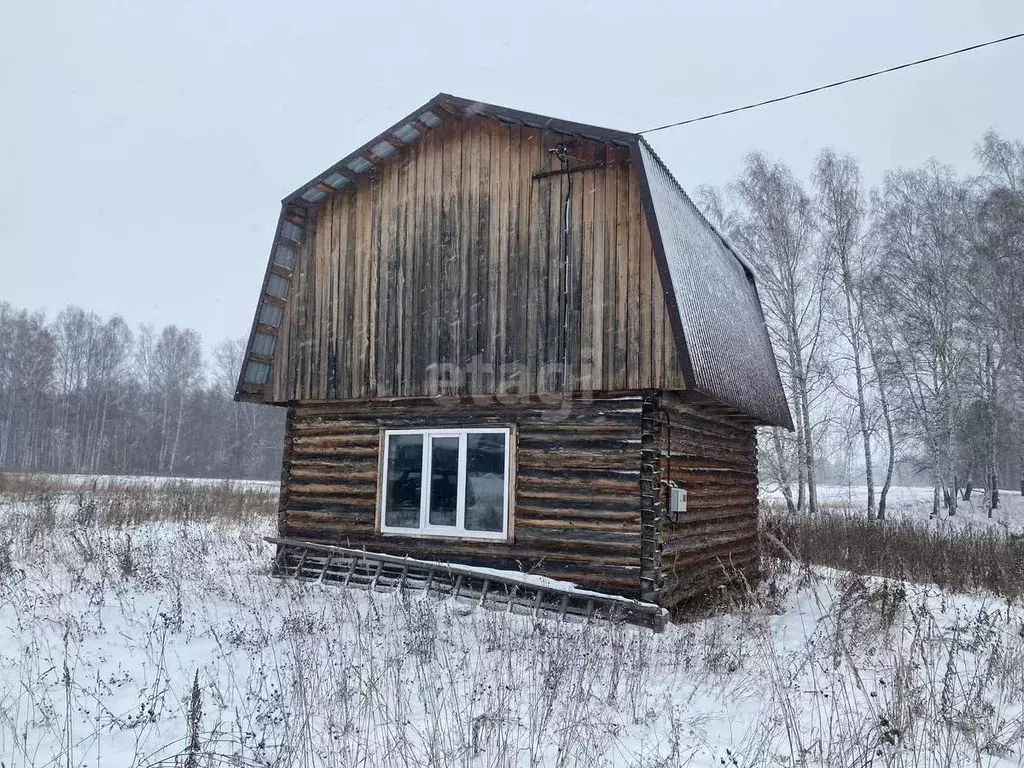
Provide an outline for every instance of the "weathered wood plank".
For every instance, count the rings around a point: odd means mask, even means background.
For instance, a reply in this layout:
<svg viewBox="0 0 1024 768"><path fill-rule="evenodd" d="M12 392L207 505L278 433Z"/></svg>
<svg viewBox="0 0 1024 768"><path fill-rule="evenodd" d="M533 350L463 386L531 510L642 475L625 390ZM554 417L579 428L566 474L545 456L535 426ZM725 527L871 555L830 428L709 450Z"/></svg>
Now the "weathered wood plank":
<svg viewBox="0 0 1024 768"><path fill-rule="evenodd" d="M589 388L596 388L602 381L602 364L604 353L605 279L606 273L605 201L608 175L606 168L594 170L592 204L588 241L584 245L584 260L591 265L593 280L591 302L583 306L584 311L590 310L590 377ZM589 243L590 251L586 250Z"/></svg>
<svg viewBox="0 0 1024 768"><path fill-rule="evenodd" d="M550 214L550 181L529 179L530 209L527 250L526 254L528 282L526 294L523 299L526 310L526 321L523 354L526 367L525 376L525 391L531 392L544 391L538 375L538 369L544 358L544 320L547 310L548 285L545 281L545 265L547 258L547 237ZM540 135L527 137L529 149L528 162L531 168L540 168L543 159Z"/></svg>
<svg viewBox="0 0 1024 768"><path fill-rule="evenodd" d="M577 308L577 317L579 337L579 355L576 372L577 389L589 389L591 378L589 368L593 358L594 338L594 320L593 307L596 303L594 297L596 259L594 245L594 226L597 170L580 174L578 179L580 207L579 217L577 221L579 244L578 252L580 291L580 302Z"/></svg>
<svg viewBox="0 0 1024 768"><path fill-rule="evenodd" d="M626 317L627 361L626 386L631 389L639 388L641 379L641 349L644 342L641 338L640 316L649 310L649 306L642 306L643 299L640 277L640 226L642 219L640 206L638 182L633 174L629 172L626 233L628 238L627 257L627 288Z"/></svg>
<svg viewBox="0 0 1024 768"><path fill-rule="evenodd" d="M627 168L617 164L615 227L616 290L615 317L615 340L612 377L612 386L617 389L629 389L628 366L630 339L630 320L629 295L630 291L629 236L629 199L631 183L630 175Z"/></svg>
<svg viewBox="0 0 1024 768"><path fill-rule="evenodd" d="M580 390L581 363L583 350L581 322L584 290L589 293L592 280L590 273L590 258L584 258L584 234L585 222L593 220L592 211L589 219L585 218L584 192L587 181L587 173L567 177L567 182L571 182L571 198L570 202L572 213L570 224L570 275L568 289L562 301L568 305L568 326L565 331L565 347L568 360L568 382L561 385L573 392Z"/></svg>
<svg viewBox="0 0 1024 768"><path fill-rule="evenodd" d="M564 231L564 202L567 180L566 175L561 174L534 182L548 191L546 214L543 218L542 245L544 258L540 265L541 269L540 280L546 291L544 312L540 316L541 327L538 333L539 353L538 388L542 391L558 391L567 389L562 380L563 365L562 342L564 335L563 321L564 249L566 242ZM545 150L557 144L557 137L547 134ZM553 168L558 168L558 161L550 155L547 165Z"/></svg>
<svg viewBox="0 0 1024 768"><path fill-rule="evenodd" d="M399 372L401 364L398 341L399 334L398 312L401 276L401 248L399 242L399 226L401 214L399 195L399 186L403 174L389 173L382 176L382 219L380 228L381 254L378 295L380 303L378 312L381 342L376 345L384 352L377 357L377 396L385 396L390 392L398 391Z"/></svg>
<svg viewBox="0 0 1024 768"><path fill-rule="evenodd" d="M655 333L655 305L653 293L653 273L655 269L651 242L645 230L642 211L640 206L638 193L633 228L635 235L631 240L638 240L639 278L639 298L634 304L638 307L639 319L638 358L639 366L635 379L638 387L641 382L654 382L658 379L653 360Z"/></svg>
<svg viewBox="0 0 1024 768"><path fill-rule="evenodd" d="M441 358L440 336L444 331L448 308L441 306L441 288L444 272L443 267L446 257L442 240L446 236L450 246L450 231L447 226L442 227L443 203L446 180L444 174L444 147L447 136L439 130L429 135L433 142L431 156L431 168L432 178L428 187L428 208L429 226L424 238L427 269L424 281L431 291L423 309L423 316L427 322L426 351L423 361L423 376L427 383L426 394L436 395L439 391L436 369L431 370Z"/></svg>
<svg viewBox="0 0 1024 768"><path fill-rule="evenodd" d="M478 354L484 370L473 382L455 382L459 390L503 391L505 383L529 394L559 383L567 355L570 375L564 386L579 388L586 353L593 358L592 385L595 390L682 386L666 324L663 290L650 258L650 240L624 150L576 141L572 150L581 161L604 159L604 165L571 176L569 325L563 321L563 205L570 177L560 172L534 181L537 171L558 169L558 163L545 149L572 138L483 118L455 117L325 199L310 215L299 250L267 398L279 403L328 398L402 397L437 394L437 365L465 366Z"/></svg>
<svg viewBox="0 0 1024 768"><path fill-rule="evenodd" d="M507 318L509 295L509 266L508 239L503 236L508 227L509 203L509 154L505 128L495 120L489 123L490 137L490 178L488 214L489 253L496 261L493 271L488 273L488 294L493 287L494 295L489 302L489 319L494 335L494 345L489 344L486 335L481 341L484 355L488 358L490 375L495 389L499 386L499 375L502 367L507 329Z"/></svg>

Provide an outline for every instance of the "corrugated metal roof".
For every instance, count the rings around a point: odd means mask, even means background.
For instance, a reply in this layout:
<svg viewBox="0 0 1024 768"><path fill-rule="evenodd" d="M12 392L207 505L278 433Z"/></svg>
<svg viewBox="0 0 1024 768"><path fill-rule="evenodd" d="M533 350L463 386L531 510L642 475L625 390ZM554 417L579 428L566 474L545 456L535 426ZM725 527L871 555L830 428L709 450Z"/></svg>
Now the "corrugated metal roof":
<svg viewBox="0 0 1024 768"><path fill-rule="evenodd" d="M692 370L694 388L724 403L735 407L765 423L792 428L792 422L752 274L742 259L732 252L726 242L705 219L646 141L640 139L639 150L653 214L651 226L656 249L663 253Z"/></svg>

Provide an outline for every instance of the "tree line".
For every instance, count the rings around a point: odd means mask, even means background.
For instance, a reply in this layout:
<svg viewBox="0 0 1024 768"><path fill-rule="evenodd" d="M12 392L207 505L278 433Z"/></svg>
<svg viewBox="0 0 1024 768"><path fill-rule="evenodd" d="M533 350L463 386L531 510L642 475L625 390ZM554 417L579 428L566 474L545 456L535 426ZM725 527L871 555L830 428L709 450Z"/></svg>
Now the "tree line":
<svg viewBox="0 0 1024 768"><path fill-rule="evenodd" d="M43 314L0 303L0 468L36 471L250 478L279 477L284 415L281 409L234 403L232 399L245 348L243 340L226 340L215 346L211 360L205 358L200 334L170 324L159 331L144 325L133 331L121 316L103 317L71 305L48 321Z"/></svg>
<svg viewBox="0 0 1024 768"><path fill-rule="evenodd" d="M980 490L989 512L999 504L999 487L1024 487L1024 144L990 131L974 148L979 167L975 175L962 175L934 160L916 168L887 172L878 188L866 189L855 158L826 149L817 156L807 184L783 164L756 152L747 157L742 172L725 190L700 187L695 199L710 220L751 260L758 274L758 288L795 423L794 433L775 428L761 436L762 479L780 484L790 511L816 511L818 477L828 458L843 457L867 487L867 514L883 518L896 465L908 467L933 487L932 514L956 514L958 502Z"/></svg>
<svg viewBox="0 0 1024 768"><path fill-rule="evenodd" d="M846 477L867 484L867 514L884 518L888 492L898 471L933 486L933 513L956 514L958 502L980 489L990 510L998 505L998 488L1024 484L1024 146L990 131L977 145L978 173L963 176L936 161L887 173L877 188L866 189L856 159L829 149L819 153L807 182L760 152L748 155L741 174L723 190L701 186L694 197L708 218L752 262L758 274L758 287L796 430L768 429L761 437L762 480L780 485L791 511L816 511L818 482ZM134 331L118 315L105 319L77 307L67 307L52 319L0 302L0 467L46 471L271 478L279 474L283 410L231 401L244 350L243 340L222 341L207 361L198 333L171 325L158 332L145 325Z"/></svg>

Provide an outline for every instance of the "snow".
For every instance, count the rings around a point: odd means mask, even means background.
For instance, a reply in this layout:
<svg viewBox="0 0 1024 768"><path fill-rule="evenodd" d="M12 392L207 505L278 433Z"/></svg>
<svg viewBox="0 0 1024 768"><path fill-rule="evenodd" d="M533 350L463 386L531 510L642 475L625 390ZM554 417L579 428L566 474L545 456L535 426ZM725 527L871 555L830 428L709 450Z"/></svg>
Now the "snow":
<svg viewBox="0 0 1024 768"><path fill-rule="evenodd" d="M945 508L940 508L939 517L932 518L932 487L893 486L888 493L886 515L888 520L907 520L931 525L941 530L989 529L994 528L1015 534L1024 534L1024 502L1019 491L1000 490L1000 505L989 518L983 489L976 489L970 502L959 499L956 516L950 516ZM819 505L823 514L866 514L867 486L818 486ZM775 486L762 488L760 496L762 503L769 503L782 511L786 507L781 489ZM875 496L877 505L880 489L876 487Z"/></svg>
<svg viewBox="0 0 1024 768"><path fill-rule="evenodd" d="M202 693L200 744L208 755L232 756L236 765L373 766L463 765L713 766L1020 765L1024 738L1024 607L987 595L955 595L932 587L850 575L826 569L773 570L756 599L700 621L670 626L661 634L622 625L557 622L484 611L430 596L377 593L269 579L271 518L254 525L154 523L126 528L73 526L63 513L52 532L37 529L32 499L0 501L0 544L11 539L12 568L0 570L0 759L5 765L148 766L184 753L192 681ZM912 489L905 495L914 510L920 494Z"/></svg>
<svg viewBox="0 0 1024 768"><path fill-rule="evenodd" d="M626 605L652 607L653 604L625 597L584 589L580 587L574 582L556 579L538 574L476 566L470 567L452 563L446 565L452 572L461 572L473 575L491 575L526 586L535 586L550 589L557 589L581 597L587 597L591 596L622 603Z"/></svg>
<svg viewBox="0 0 1024 768"><path fill-rule="evenodd" d="M279 481L201 478L174 476L67 474L55 474L6 472L5 475L12 477L25 476L66 491L89 490L93 488L102 489L113 487L163 487L170 484L188 484L203 487L225 487L233 490L244 489L275 491L280 487Z"/></svg>

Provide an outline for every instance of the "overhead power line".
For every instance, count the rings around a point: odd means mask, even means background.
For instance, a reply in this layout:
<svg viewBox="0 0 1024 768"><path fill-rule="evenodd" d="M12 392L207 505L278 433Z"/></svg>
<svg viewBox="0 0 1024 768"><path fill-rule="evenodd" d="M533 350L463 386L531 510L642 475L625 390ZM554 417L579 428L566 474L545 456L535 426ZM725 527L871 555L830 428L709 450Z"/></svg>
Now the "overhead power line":
<svg viewBox="0 0 1024 768"><path fill-rule="evenodd" d="M645 134L702 121L752 109L788 100L855 82L860 81L931 62L1017 39L1024 38L1024 32L993 40L879 70L785 95L750 104L675 122L640 131L639 134Z"/></svg>

